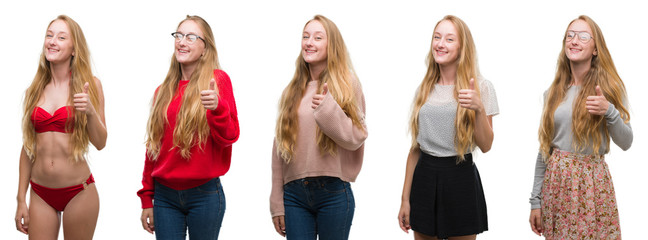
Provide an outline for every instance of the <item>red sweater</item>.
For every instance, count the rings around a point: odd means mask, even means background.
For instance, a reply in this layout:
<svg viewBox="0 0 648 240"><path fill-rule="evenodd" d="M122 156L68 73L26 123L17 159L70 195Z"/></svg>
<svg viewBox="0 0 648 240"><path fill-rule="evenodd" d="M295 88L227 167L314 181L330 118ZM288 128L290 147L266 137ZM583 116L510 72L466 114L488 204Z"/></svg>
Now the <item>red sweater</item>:
<svg viewBox="0 0 648 240"><path fill-rule="evenodd" d="M198 146L194 146L191 150L191 158L187 160L182 158L177 147L173 149L173 134L176 123L177 115L180 109L183 95L188 81L180 81L175 95L169 104L167 112L168 123L165 127L164 134L161 140L161 147L157 161L151 161L147 154L144 167L142 183L143 187L137 194L141 198L142 208L153 208L154 180L164 185L177 190L183 190L199 186L214 178L224 175L229 170L231 158L232 145L239 138L239 126L236 107L230 77L223 71L214 69L214 78L217 83L219 91L218 107L214 110L207 110L206 116L210 131L210 135L200 150Z"/></svg>

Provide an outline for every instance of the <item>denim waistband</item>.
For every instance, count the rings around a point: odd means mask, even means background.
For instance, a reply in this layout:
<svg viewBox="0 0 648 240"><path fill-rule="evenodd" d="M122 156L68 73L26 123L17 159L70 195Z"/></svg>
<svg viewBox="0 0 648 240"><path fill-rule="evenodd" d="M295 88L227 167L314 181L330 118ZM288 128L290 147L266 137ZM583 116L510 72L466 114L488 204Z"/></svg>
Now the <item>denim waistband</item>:
<svg viewBox="0 0 648 240"><path fill-rule="evenodd" d="M307 177L299 179L294 180L287 183L285 184L293 184L295 183L307 185L310 183L316 183L321 184L334 181L342 181L341 179L337 177L325 176L318 176L316 177Z"/></svg>

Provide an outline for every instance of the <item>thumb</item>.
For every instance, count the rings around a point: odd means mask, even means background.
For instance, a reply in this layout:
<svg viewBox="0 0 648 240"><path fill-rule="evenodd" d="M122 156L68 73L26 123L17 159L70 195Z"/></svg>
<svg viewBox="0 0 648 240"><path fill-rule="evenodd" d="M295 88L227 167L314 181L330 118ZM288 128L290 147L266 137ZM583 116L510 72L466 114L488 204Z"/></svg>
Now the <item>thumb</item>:
<svg viewBox="0 0 648 240"><path fill-rule="evenodd" d="M328 92L328 87L327 83L324 83L322 93L322 95L326 95Z"/></svg>
<svg viewBox="0 0 648 240"><path fill-rule="evenodd" d="M209 90L215 90L215 81L216 80L212 79L211 78L209 86Z"/></svg>
<svg viewBox="0 0 648 240"><path fill-rule="evenodd" d="M601 90L599 85L597 85L595 90L596 90L597 97L598 96L603 96L602 90Z"/></svg>
<svg viewBox="0 0 648 240"><path fill-rule="evenodd" d="M469 82L469 86L471 90L472 90L476 89L474 87L474 80L472 77Z"/></svg>
<svg viewBox="0 0 648 240"><path fill-rule="evenodd" d="M84 85L83 93L88 94L89 90L88 92L89 88L89 84L87 81Z"/></svg>

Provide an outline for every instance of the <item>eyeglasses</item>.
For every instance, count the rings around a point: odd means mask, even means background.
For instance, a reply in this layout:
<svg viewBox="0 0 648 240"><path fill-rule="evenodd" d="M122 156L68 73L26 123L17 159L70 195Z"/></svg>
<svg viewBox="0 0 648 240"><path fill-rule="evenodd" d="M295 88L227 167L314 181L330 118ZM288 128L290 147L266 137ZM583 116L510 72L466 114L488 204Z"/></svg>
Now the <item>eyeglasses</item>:
<svg viewBox="0 0 648 240"><path fill-rule="evenodd" d="M186 39L186 41L188 44L192 44L196 42L199 39L205 41L204 39L197 35L193 34L184 34L179 32L175 32L170 34L175 38L176 43L182 41L182 39Z"/></svg>
<svg viewBox="0 0 648 240"><path fill-rule="evenodd" d="M591 34L587 32L581 31L580 32L574 31L568 31L565 38L567 42L571 42L574 37L578 36L578 39L583 43L588 43L592 38Z"/></svg>

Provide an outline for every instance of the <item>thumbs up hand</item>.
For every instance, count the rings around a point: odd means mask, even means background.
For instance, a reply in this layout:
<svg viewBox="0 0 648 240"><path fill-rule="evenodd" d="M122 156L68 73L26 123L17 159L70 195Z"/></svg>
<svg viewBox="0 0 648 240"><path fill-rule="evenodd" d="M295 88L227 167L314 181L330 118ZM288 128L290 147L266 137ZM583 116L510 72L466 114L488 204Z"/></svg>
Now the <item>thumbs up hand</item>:
<svg viewBox="0 0 648 240"><path fill-rule="evenodd" d="M459 91L458 98L458 102L461 107L473 110L474 111L480 111L484 109L483 104L480 98L475 90L474 84L474 79L471 78L469 84L469 89L460 89Z"/></svg>
<svg viewBox="0 0 648 240"><path fill-rule="evenodd" d="M89 84L87 81L84 85L82 93L77 93L73 95L74 99L73 100L75 110L78 111L82 112L88 115L92 115L95 114L95 110L89 98Z"/></svg>
<svg viewBox="0 0 648 240"><path fill-rule="evenodd" d="M215 90L215 81L216 80L212 79L210 80L209 89L207 90L202 90L201 93L201 102L205 109L214 110L217 108L218 102L218 97Z"/></svg>
<svg viewBox="0 0 648 240"><path fill-rule="evenodd" d="M597 85L595 91L596 89L596 95L594 96L588 96L586 100L586 107L588 111L590 114L599 115L605 115L609 107L609 103L605 97L600 87L600 86Z"/></svg>
<svg viewBox="0 0 648 240"><path fill-rule="evenodd" d="M315 109L319 106L328 92L328 87L327 83L324 83L322 93L320 94L315 94L313 97L312 104L312 108Z"/></svg>

